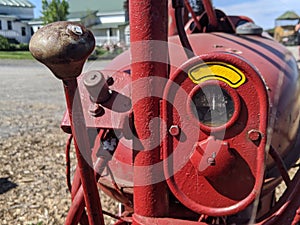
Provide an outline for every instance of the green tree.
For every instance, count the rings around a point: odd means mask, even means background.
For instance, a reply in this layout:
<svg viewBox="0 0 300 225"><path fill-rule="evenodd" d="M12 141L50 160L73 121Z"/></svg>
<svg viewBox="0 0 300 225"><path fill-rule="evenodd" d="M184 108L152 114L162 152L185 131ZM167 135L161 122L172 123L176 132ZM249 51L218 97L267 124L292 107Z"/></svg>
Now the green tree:
<svg viewBox="0 0 300 225"><path fill-rule="evenodd" d="M0 50L9 50L10 46L8 39L0 35Z"/></svg>
<svg viewBox="0 0 300 225"><path fill-rule="evenodd" d="M68 2L65 0L42 0L42 19L44 23L44 24L51 23L57 21L65 21L67 18L69 6Z"/></svg>

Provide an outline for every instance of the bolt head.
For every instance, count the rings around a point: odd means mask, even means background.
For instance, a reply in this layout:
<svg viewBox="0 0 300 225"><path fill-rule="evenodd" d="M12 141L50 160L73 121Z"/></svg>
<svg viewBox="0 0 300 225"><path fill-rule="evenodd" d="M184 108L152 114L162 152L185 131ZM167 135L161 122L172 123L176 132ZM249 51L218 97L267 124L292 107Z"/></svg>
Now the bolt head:
<svg viewBox="0 0 300 225"><path fill-rule="evenodd" d="M179 135L180 131L180 127L179 129L178 125L173 125L169 128L169 132L172 136L176 136Z"/></svg>
<svg viewBox="0 0 300 225"><path fill-rule="evenodd" d="M250 130L248 133L248 138L252 141L258 141L260 140L262 136L260 131L256 130Z"/></svg>
<svg viewBox="0 0 300 225"><path fill-rule="evenodd" d="M83 33L83 31L81 27L77 25L71 24L70 23L67 27L67 29L68 29L72 32L77 35L82 35Z"/></svg>
<svg viewBox="0 0 300 225"><path fill-rule="evenodd" d="M104 113L104 108L97 104L92 104L88 107L90 108L88 109L90 114L95 117L102 116Z"/></svg>

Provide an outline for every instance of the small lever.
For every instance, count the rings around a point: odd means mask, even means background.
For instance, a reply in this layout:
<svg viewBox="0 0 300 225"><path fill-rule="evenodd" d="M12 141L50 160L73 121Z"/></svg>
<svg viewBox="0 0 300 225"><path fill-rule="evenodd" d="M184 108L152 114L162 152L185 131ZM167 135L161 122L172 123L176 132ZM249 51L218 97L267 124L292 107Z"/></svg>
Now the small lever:
<svg viewBox="0 0 300 225"><path fill-rule="evenodd" d="M88 30L83 26L79 24L65 21L61 21L59 22L51 23L39 29L32 37L29 46L30 51L36 59L47 66L54 74L54 75L60 79L67 79L76 77L80 75L84 64L89 55L91 54L95 46L95 39L91 31Z"/></svg>

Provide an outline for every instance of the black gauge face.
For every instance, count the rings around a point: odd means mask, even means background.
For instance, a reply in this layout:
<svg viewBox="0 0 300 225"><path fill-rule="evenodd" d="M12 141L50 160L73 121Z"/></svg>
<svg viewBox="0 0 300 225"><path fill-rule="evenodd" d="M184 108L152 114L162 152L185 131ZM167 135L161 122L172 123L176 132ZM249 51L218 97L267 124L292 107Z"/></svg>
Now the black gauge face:
<svg viewBox="0 0 300 225"><path fill-rule="evenodd" d="M230 95L224 90L220 86L214 85L209 85L203 87L196 92L192 97L193 104L192 105L192 110L194 114L199 120L203 124L207 126L216 127L223 125L229 121L232 117L234 112L234 102Z"/></svg>

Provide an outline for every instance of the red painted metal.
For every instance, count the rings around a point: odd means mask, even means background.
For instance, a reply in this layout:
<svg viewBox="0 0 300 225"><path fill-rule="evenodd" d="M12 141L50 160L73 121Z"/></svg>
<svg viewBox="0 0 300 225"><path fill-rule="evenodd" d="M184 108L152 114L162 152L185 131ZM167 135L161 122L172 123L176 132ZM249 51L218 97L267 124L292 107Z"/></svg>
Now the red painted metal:
<svg viewBox="0 0 300 225"><path fill-rule="evenodd" d="M152 147L149 137L153 131L154 138L159 138L159 127L152 129L150 128L151 120L159 116L159 99L151 96L156 96L157 89L161 91L162 87L150 87L153 76L167 77L168 72L167 29L168 25L167 8L167 0L147 0L143 1L137 0L130 1L130 11L135 13L130 14L131 53L132 57L131 69L133 86L132 87L132 101L137 103L133 104L134 122L136 134L140 141L133 141L133 148L136 149L134 156L134 183L139 184L134 186L134 214L149 217L162 217L167 215L168 207L168 202L166 188L164 182L154 183L152 181L155 174L150 171L138 169L140 168L154 165L160 161L160 146ZM162 49L157 49L153 40L164 42L161 45ZM146 78L147 81L140 85L136 85L142 78ZM136 102L135 100L139 98L139 95L148 97ZM141 181L146 178L146 184L141 184ZM157 62L158 59L163 59L163 62ZM142 150L138 151L139 147L142 146ZM137 221L132 224L139 224Z"/></svg>
<svg viewBox="0 0 300 225"><path fill-rule="evenodd" d="M131 78L129 74L124 72L121 72L115 69L107 69L100 72L104 74L106 79L111 78L114 82L109 88L112 92L112 96L109 100L102 104L102 106L104 109L104 113L99 116L95 116L87 110L83 112L86 125L89 128L97 127L98 128L109 128L122 129L124 124L124 123L132 112L131 103ZM81 98L82 104L83 109L89 109L94 103L90 99L89 94L85 86L83 81L85 77L92 73L99 72L97 71L91 71L81 75L78 79L78 90L81 94ZM65 132L70 133L70 122L68 112L66 112L61 123L61 127Z"/></svg>
<svg viewBox="0 0 300 225"><path fill-rule="evenodd" d="M79 98L78 86L76 78L74 79L64 80L64 88L65 92L68 111L71 123L71 127L74 138L74 142L80 175L82 187L84 191L84 197L85 203L88 213L88 219L90 225L99 225L104 224L104 221L101 206L100 199L97 188L93 170L91 166L92 165L91 152L89 140L86 130L80 97ZM69 220L67 219L65 224L71 224Z"/></svg>
<svg viewBox="0 0 300 225"><path fill-rule="evenodd" d="M197 25L195 26L199 29L197 30L201 30L201 26L195 13L191 7L189 2L188 0L184 0L185 5L187 9L191 15L193 19L195 24Z"/></svg>
<svg viewBox="0 0 300 225"><path fill-rule="evenodd" d="M293 221L292 220L292 225L296 225L300 223L300 207L299 207L296 212L296 214Z"/></svg>
<svg viewBox="0 0 300 225"><path fill-rule="evenodd" d="M84 197L84 191L83 186L80 186L80 187L77 192L73 199L72 204L68 213L66 221L68 221L64 224L73 225L77 225L79 222L82 216L82 214L84 211L85 204ZM95 163L94 167L96 180L98 180L100 177L107 163L110 159L110 157L100 157Z"/></svg>
<svg viewBox="0 0 300 225"><path fill-rule="evenodd" d="M168 22L169 20L168 29L168 36L178 35L176 34L179 32L177 32L175 16L175 11L172 6L172 0L168 0L168 18L169 16Z"/></svg>
<svg viewBox="0 0 300 225"><path fill-rule="evenodd" d="M193 149L192 153L190 157L190 161L198 175L211 179L218 176L222 176L222 174L230 169L236 161L234 157L230 151L228 143L220 140L217 140L212 136L201 142L196 143ZM218 154L214 154L218 148L219 150ZM218 162L222 161L222 164L218 163Z"/></svg>
<svg viewBox="0 0 300 225"><path fill-rule="evenodd" d="M267 131L268 115L265 109L268 108L268 102L266 90L263 82L258 72L246 62L235 55L214 53L201 56L190 60L177 69L168 83L165 92L164 98L174 103L171 107L168 102L164 101L164 120L167 121L167 126L174 124L179 126L187 140L180 141L183 137L176 138L172 137L167 137L165 141L164 150L164 163L165 175L171 191L185 206L198 213L213 216L218 216L234 214L244 209L252 203L259 194L263 182L264 174L265 152ZM210 131L203 129L201 130L193 114L181 106L187 97L185 93L192 93L197 84L193 83L187 75L188 71L196 65L200 64L203 62L221 62L235 66L243 72L247 78L247 82L238 87L236 91L243 102L248 106L246 111L244 106L239 113L239 119L234 126L228 126L228 124L223 127L223 132L219 129L215 130L211 126ZM247 140L247 132L253 129L259 130L263 136L258 146ZM202 168L205 163L214 151L216 155L216 166L212 168ZM200 142L200 147L203 155L197 151L191 152L194 145ZM195 170L195 163L200 163L201 171ZM181 87L185 91L179 91L174 84L174 83ZM184 175L189 173L189 180L183 180ZM259 104L251 105L251 103L259 100ZM223 140L218 142L214 141L215 138ZM229 147L230 152L225 153ZM191 162L187 161L191 156ZM212 143L207 143L210 139ZM188 138L194 136L194 139ZM251 123L248 118L251 118Z"/></svg>
<svg viewBox="0 0 300 225"><path fill-rule="evenodd" d="M284 82L289 87L294 87L296 75L293 69L294 65L292 60L285 62L282 61L284 56L288 57L290 53L286 51L280 46L274 46L274 42L271 40L254 36L248 36L247 39L238 37L231 35L219 33L213 34L194 34L190 36L191 44L195 46L195 53L199 56L201 52L205 56L211 53L215 53L227 55L234 54L246 59L245 65L249 62L256 66L268 87L268 93L270 101L274 104L276 103L276 96L274 91L269 91L278 89L278 82L273 81L273 77L283 78ZM294 99L286 96L293 96L293 93L298 93L298 90L294 88L284 88L284 96L279 102L288 101L283 108L282 103L277 103L279 109L282 114L284 108L290 112L294 112L297 116L297 109L300 103ZM171 73L175 75L175 70L185 62L186 58L181 48L173 48L170 46ZM273 131L277 138L273 138L271 144L275 146L278 142L278 135L283 134L295 139L293 128L288 130L284 121L287 121L288 116L282 116L277 121L277 129ZM129 58L128 51L114 61L108 68L115 70L128 70ZM116 157L122 156L122 161L129 165L132 161L131 154L125 156L129 150L123 151L121 147L116 152ZM293 142L282 139L280 143L286 146L280 149L280 155L291 151L285 149L292 147ZM251 136L257 136L255 132L258 129L252 129L245 133L245 137L252 141L257 140ZM112 162L112 172L115 173L119 171L120 164ZM169 44L180 46L180 43L177 37L172 37ZM248 104L248 107L253 108L257 107L257 100ZM297 119L292 121L291 127L297 127ZM176 213L172 212L173 215L183 216L178 209ZM97 127L104 127L100 122L93 124ZM133 185L131 176L127 176L128 182ZM284 74L278 70L280 64L282 67ZM268 162L268 168L272 168L272 163ZM195 44L199 42L204 44L200 46ZM112 122L106 126L115 126ZM282 55L277 53L282 51ZM270 187L270 192L274 189ZM231 125L226 128L230 129ZM169 215L171 217L171 209Z"/></svg>
<svg viewBox="0 0 300 225"><path fill-rule="evenodd" d="M169 218L154 218L144 217L139 215L135 215L134 214L133 219L139 223L137 224L146 225L150 225L148 224L155 225L209 225L206 223L193 221L189 221L177 219Z"/></svg>
<svg viewBox="0 0 300 225"><path fill-rule="evenodd" d="M203 4L206 12L208 16L209 22L209 23L212 27L217 28L218 24L218 23L215 10L213 8L211 0L203 0Z"/></svg>
<svg viewBox="0 0 300 225"><path fill-rule="evenodd" d="M176 14L169 6L169 33L167 29L167 0L130 0L131 49L114 60L102 71L94 71L84 74L78 78L79 88L75 79L64 79L66 97L69 113L65 114L62 127L65 131L74 135L78 164L72 185L68 181L68 186L72 193L72 204L65 224L85 224L96 225L104 223L96 182L106 165L108 173L99 179L99 187L107 194L121 202L126 210L121 217L108 214L119 220L115 224L179 224L224 224L228 223L243 224L249 222L251 215L247 214L259 202L264 209L258 213L255 219L257 225L290 224L295 225L299 223L300 187L300 172L291 180L286 172L291 167L294 160L299 158L300 140L299 130L300 108L300 89L297 65L294 59L286 49L272 40L257 34L235 35L235 27L242 22L252 22L250 18L239 16L226 16L221 10L214 10L210 0L202 0L207 13L197 17L190 10L198 29L189 29L190 21L185 28L190 35L183 42L185 18L181 18L181 5L185 2L189 10L188 0L175 1ZM211 85L218 85L231 97L235 110L227 121L218 126L201 123L192 108L192 100L196 93ZM245 81L237 86L233 86L223 80L212 78L199 82L189 76L189 70L204 62L209 63L219 62L241 71L245 76ZM89 151L95 141L94 149L99 149L102 135L109 129L115 131L119 139L113 157L98 159L96 154ZM84 78L91 73L103 73L102 84L97 89L106 96L94 94L95 89L89 92L84 85ZM272 207L274 189L282 179L287 183L287 190L278 202ZM63 73L67 68L65 62L56 67L51 64L50 68L59 73L59 78L64 78ZM193 51L188 57L197 56L187 60L185 48L188 43ZM95 174L91 167L93 159L97 161L94 170L99 173ZM174 25L175 18L181 20L176 29ZM164 119L162 123L154 124L156 118ZM98 134L88 136L86 132L98 131ZM176 35L178 30L181 35L167 38L167 34ZM65 150L68 157L70 143L70 139ZM157 173L167 180L157 180ZM71 173L67 170L67 181ZM107 79L114 81L108 85ZM97 114L93 109L99 109Z"/></svg>

